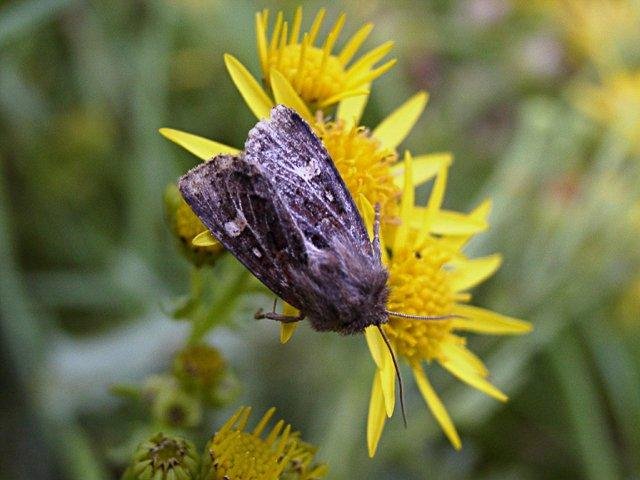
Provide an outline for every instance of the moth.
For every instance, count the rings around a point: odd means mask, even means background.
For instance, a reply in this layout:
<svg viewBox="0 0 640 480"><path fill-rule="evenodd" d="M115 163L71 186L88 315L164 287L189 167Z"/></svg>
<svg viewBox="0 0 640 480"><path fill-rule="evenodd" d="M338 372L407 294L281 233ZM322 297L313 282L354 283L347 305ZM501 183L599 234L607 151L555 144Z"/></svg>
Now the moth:
<svg viewBox="0 0 640 480"><path fill-rule="evenodd" d="M272 108L270 119L262 120L249 132L244 151L237 155L219 155L187 172L179 181L179 188L184 198L203 223L219 241L265 285L279 297L300 311L300 316L286 316L275 312L257 313L255 318L266 318L284 322L293 322L308 318L314 330L351 334L361 333L369 326L378 327L392 356L400 384L400 396L402 400L402 386L395 357L381 325L387 322L390 315L417 319L440 319L444 317L422 317L387 310L388 291L387 286L388 273L381 260L379 236L380 214L377 206L373 241L369 236L354 202L326 149L307 123L293 109L280 105Z"/></svg>

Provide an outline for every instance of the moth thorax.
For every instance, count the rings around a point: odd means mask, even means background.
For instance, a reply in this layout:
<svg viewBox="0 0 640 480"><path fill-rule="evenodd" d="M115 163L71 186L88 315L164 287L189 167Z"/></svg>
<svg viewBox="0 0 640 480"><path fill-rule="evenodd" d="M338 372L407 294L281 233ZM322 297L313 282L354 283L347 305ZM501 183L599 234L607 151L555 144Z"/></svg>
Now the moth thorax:
<svg viewBox="0 0 640 480"><path fill-rule="evenodd" d="M386 306L388 296L387 283L388 274L380 262L369 256L339 244L331 249L325 250L317 257L312 260L307 275L301 275L299 280L308 293L303 310L308 316L313 327L320 331L334 331L344 334L360 333L369 325L379 325L387 321Z"/></svg>

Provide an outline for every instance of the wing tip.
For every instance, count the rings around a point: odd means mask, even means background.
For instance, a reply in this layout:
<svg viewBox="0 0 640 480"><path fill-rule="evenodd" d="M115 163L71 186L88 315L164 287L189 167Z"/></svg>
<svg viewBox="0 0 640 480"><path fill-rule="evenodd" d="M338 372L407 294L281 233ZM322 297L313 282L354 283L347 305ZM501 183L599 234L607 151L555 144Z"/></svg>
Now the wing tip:
<svg viewBox="0 0 640 480"><path fill-rule="evenodd" d="M234 159L238 158L237 156L229 154L220 154L207 161L199 164L189 170L177 179L178 188L184 197L194 188L194 184L203 179L209 174L216 170L221 170L231 168Z"/></svg>

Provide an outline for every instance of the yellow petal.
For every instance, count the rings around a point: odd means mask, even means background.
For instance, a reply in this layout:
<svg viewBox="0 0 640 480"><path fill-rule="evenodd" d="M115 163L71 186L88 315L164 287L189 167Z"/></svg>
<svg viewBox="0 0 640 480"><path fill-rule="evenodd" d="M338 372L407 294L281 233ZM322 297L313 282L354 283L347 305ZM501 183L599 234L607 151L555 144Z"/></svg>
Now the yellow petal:
<svg viewBox="0 0 640 480"><path fill-rule="evenodd" d="M407 239L410 232L414 208L414 195L415 193L412 180L412 157L409 151L405 152L404 162L405 166L404 173L405 178L404 183L405 186L401 198L400 213L401 225L396 231L393 246L393 251L398 251Z"/></svg>
<svg viewBox="0 0 640 480"><path fill-rule="evenodd" d="M292 337L300 322L295 322L291 323L281 323L280 330L280 342L283 344L287 343ZM284 305L283 310L284 315L291 316L297 316L300 311L283 301Z"/></svg>
<svg viewBox="0 0 640 480"><path fill-rule="evenodd" d="M444 405L436 393L428 380L424 371L420 365L416 363L412 367L415 379L419 389L428 407L434 416L436 420L456 450L461 450L461 441L454 425Z"/></svg>
<svg viewBox="0 0 640 480"><path fill-rule="evenodd" d="M444 153L427 154L414 157L413 162L413 183L416 187L421 185L432 178L437 174L441 167L448 167L452 164L453 157L451 153ZM402 189L404 185L404 163L400 162L391 167L391 172L394 178L394 181L397 187Z"/></svg>
<svg viewBox="0 0 640 480"><path fill-rule="evenodd" d="M274 54L278 46L278 42L283 24L283 12L279 11L276 17L276 21L271 35L271 39L269 43L268 50L270 55ZM265 32L268 26L265 23Z"/></svg>
<svg viewBox="0 0 640 480"><path fill-rule="evenodd" d="M255 18L256 33L257 47L262 71L265 76L268 69L268 62L267 41L266 26L263 20L263 12L257 12Z"/></svg>
<svg viewBox="0 0 640 480"><path fill-rule="evenodd" d="M469 232L458 235L449 235L442 238L442 239L451 249L460 251L476 233ZM487 223L492 204L491 200L488 199L484 201L469 214L468 218L472 221L477 221Z"/></svg>
<svg viewBox="0 0 640 480"><path fill-rule="evenodd" d="M380 374L377 369L374 377L370 400L367 424L367 439L368 453L371 459L374 457L386 420L386 414L380 379Z"/></svg>
<svg viewBox="0 0 640 480"><path fill-rule="evenodd" d="M479 375L472 369L459 362L452 361L440 361L439 363L452 374L459 379L464 382L482 392L500 401L504 402L509 399L506 395L484 378Z"/></svg>
<svg viewBox="0 0 640 480"><path fill-rule="evenodd" d="M280 340L281 344L287 343L292 337L294 333L297 328L299 322L295 322L291 323L281 323L280 330Z"/></svg>
<svg viewBox="0 0 640 480"><path fill-rule="evenodd" d="M498 314L489 310L469 305L456 305L453 311L454 314L459 315L466 318L455 318L450 321L453 329L483 334L507 335L512 334L523 334L532 331L532 325L528 322Z"/></svg>
<svg viewBox="0 0 640 480"><path fill-rule="evenodd" d="M192 245L200 247L208 247L217 246L221 243L213 236L209 230L206 230L195 236L191 241Z"/></svg>
<svg viewBox="0 0 640 480"><path fill-rule="evenodd" d="M326 11L323 7L317 12L316 16L308 33L308 39L309 45L313 45L319 31L325 15Z"/></svg>
<svg viewBox="0 0 640 480"><path fill-rule="evenodd" d="M483 377L487 377L489 373L488 370L480 358L479 358L464 346L457 343L447 341L443 341L440 345L441 352L447 360L465 365L474 371L479 375Z"/></svg>
<svg viewBox="0 0 640 480"><path fill-rule="evenodd" d="M369 93L369 88L363 85L358 87L358 88L346 90L340 92L323 100L319 103L319 107L323 108L333 104L347 98L358 97L364 95L368 96L370 92ZM366 83L367 86L370 84Z"/></svg>
<svg viewBox="0 0 640 480"><path fill-rule="evenodd" d="M353 57L369 35L373 28L373 23L367 23L360 28L348 41L342 51L338 54L338 59L344 67Z"/></svg>
<svg viewBox="0 0 640 480"><path fill-rule="evenodd" d="M301 26L302 18L302 7L298 6L295 11L293 24L289 42L290 44L294 45L298 43L299 35Z"/></svg>
<svg viewBox="0 0 640 480"><path fill-rule="evenodd" d="M386 413L389 418L393 415L395 404L395 381L396 377L394 365L385 343L385 357L384 366L380 373L381 386L384 400Z"/></svg>
<svg viewBox="0 0 640 480"><path fill-rule="evenodd" d="M438 173L428 202L427 207L432 218L440 208L442 204L446 187L448 171L448 168L444 167L441 167Z"/></svg>
<svg viewBox="0 0 640 480"><path fill-rule="evenodd" d="M347 78L351 78L364 75L371 67L385 56L393 47L393 41L388 41L371 50L359 58L346 72Z"/></svg>
<svg viewBox="0 0 640 480"><path fill-rule="evenodd" d="M469 215L464 214L457 212L445 210L437 210L430 220L431 224L431 233L442 235L455 236L465 235L466 236L472 236L487 230L489 226L487 222ZM421 207L417 207L417 210L421 210Z"/></svg>
<svg viewBox="0 0 640 480"><path fill-rule="evenodd" d="M233 81L247 105L258 119L264 119L269 117L270 111L274 104L259 84L250 73L236 58L229 54L225 54L224 57L226 67Z"/></svg>
<svg viewBox="0 0 640 480"><path fill-rule="evenodd" d="M372 132L372 136L380 141L383 147L391 149L395 149L406 137L414 126L425 107L427 102L428 96L426 92L419 92L404 103L381 122Z"/></svg>
<svg viewBox="0 0 640 480"><path fill-rule="evenodd" d="M338 105L337 109L336 118L345 123L345 130L347 130L354 126L358 125L362 116L362 114L369 98L369 94L367 93L363 95L351 96L347 98L343 98ZM362 87L368 91L371 85L366 85Z"/></svg>
<svg viewBox="0 0 640 480"><path fill-rule="evenodd" d="M395 370L393 361L390 353L378 328L374 326L370 326L365 329L365 338L372 357L380 374L382 392L384 400L385 410L388 417L392 416L395 405Z"/></svg>
<svg viewBox="0 0 640 480"><path fill-rule="evenodd" d="M346 18L346 14L342 13L326 37L325 42L322 48L324 56L329 56L337 40L344 25Z"/></svg>
<svg viewBox="0 0 640 480"><path fill-rule="evenodd" d="M486 199L469 214L474 218L482 220L488 223L488 218L492 207L492 203L491 199Z"/></svg>
<svg viewBox="0 0 640 480"><path fill-rule="evenodd" d="M314 119L305 102L302 100L288 80L277 70L272 70L270 78L272 88L276 103L285 105L296 110L308 123L313 123Z"/></svg>
<svg viewBox="0 0 640 480"><path fill-rule="evenodd" d="M276 411L275 407L271 407L263 416L252 432L252 435L256 437L260 436L266 426L268 422Z"/></svg>
<svg viewBox="0 0 640 480"><path fill-rule="evenodd" d="M372 70L361 72L357 75L350 76L347 86L351 87L371 82L388 71L397 63L397 59L393 59L380 66Z"/></svg>
<svg viewBox="0 0 640 480"><path fill-rule="evenodd" d="M169 128L162 128L158 131L166 138L181 146L198 157L203 160L208 160L217 155L222 154L236 154L241 151L234 148L199 136L182 131Z"/></svg>
<svg viewBox="0 0 640 480"><path fill-rule="evenodd" d="M365 329L365 337L369 350L374 361L378 369L382 369L384 365L384 351L386 350L386 346L376 326L370 326Z"/></svg>
<svg viewBox="0 0 640 480"><path fill-rule="evenodd" d="M454 260L449 264L455 268L451 273L450 278L450 286L454 292L464 291L480 283L495 273L502 262L502 257L498 254L488 256L469 260L462 260L460 259Z"/></svg>

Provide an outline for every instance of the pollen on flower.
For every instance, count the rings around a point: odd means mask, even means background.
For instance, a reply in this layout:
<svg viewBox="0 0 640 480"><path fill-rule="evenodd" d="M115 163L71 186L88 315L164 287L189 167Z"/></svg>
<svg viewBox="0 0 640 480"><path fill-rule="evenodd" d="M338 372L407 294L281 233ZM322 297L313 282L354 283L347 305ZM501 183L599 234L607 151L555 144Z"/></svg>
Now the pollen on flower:
<svg viewBox="0 0 640 480"><path fill-rule="evenodd" d="M450 284L449 273L443 267L450 259L450 254L435 246L428 245L417 254L412 250L402 249L394 253L393 258L389 266L389 283L390 293L388 305L391 310L415 315L446 315L452 312L455 301L455 296ZM400 355L407 358L410 362L437 359L441 356L440 347L444 340L451 340L451 320L419 321L394 317L390 317L384 329Z"/></svg>
<svg viewBox="0 0 640 480"><path fill-rule="evenodd" d="M203 479L210 480L237 479L269 480L282 478L283 472L287 473L289 478L310 480L323 477L326 471L326 466L312 464L314 450L299 440L299 433L291 431L291 427L281 420L277 422L268 435L263 438L262 433L275 411L274 407L268 410L252 431L248 432L244 431L252 408L242 406L214 436L208 445L203 462Z"/></svg>
<svg viewBox="0 0 640 480"><path fill-rule="evenodd" d="M367 129L360 127L345 127L344 122L328 122L318 121L315 126L316 131L327 149L347 187L354 198L358 198L361 193L372 205L377 203L381 205L382 220L386 223L394 223L398 216L398 201L401 191L394 183L391 168L397 160L397 153L393 150L383 147L378 140L371 136Z"/></svg>
<svg viewBox="0 0 640 480"><path fill-rule="evenodd" d="M335 103L344 98L362 93L367 90L367 84L387 71L394 65L395 60L391 60L378 67L374 66L387 55L392 46L390 41L364 55L350 66L348 65L372 29L372 24L365 24L347 43L342 51L336 55L332 51L345 22L345 14L341 15L331 30L322 46L314 45L324 17L324 9L318 12L309 30L301 35L302 9L298 8L291 24L284 20L282 12L278 13L270 39L267 32L269 26L268 9L258 13L256 17L257 41L264 81L268 84L271 77L270 72L275 69L284 76L302 99L309 104L322 108Z"/></svg>

